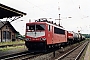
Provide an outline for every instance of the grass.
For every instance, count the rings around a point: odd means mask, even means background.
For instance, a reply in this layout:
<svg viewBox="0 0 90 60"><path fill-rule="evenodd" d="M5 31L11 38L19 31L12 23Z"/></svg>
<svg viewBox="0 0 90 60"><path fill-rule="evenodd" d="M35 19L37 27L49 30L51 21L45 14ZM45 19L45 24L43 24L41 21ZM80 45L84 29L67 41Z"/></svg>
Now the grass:
<svg viewBox="0 0 90 60"><path fill-rule="evenodd" d="M25 48L24 44L23 46L19 46L11 47L0 48L0 51L6 51L19 48Z"/></svg>
<svg viewBox="0 0 90 60"><path fill-rule="evenodd" d="M22 41L14 41L12 42L0 42L0 46L5 45L9 45L18 44L22 44L26 42Z"/></svg>
<svg viewBox="0 0 90 60"><path fill-rule="evenodd" d="M12 42L0 42L0 46L4 45L8 45L19 44L24 44L26 42L24 41L14 41ZM21 48L25 48L25 45L21 45L23 46L13 46L9 47L9 46L2 48L0 48L0 51L5 51L14 49Z"/></svg>

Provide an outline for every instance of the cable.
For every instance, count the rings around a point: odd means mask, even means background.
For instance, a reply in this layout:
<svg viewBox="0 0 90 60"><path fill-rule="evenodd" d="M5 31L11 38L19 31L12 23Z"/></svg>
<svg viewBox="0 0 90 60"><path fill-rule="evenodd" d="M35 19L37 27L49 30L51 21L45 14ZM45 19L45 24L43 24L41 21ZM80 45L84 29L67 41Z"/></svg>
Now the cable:
<svg viewBox="0 0 90 60"><path fill-rule="evenodd" d="M78 10L75 5L75 7L83 17L84 18L80 18L82 19L85 18L86 14L85 16L83 12L82 14L82 10L80 5L79 3L78 8ZM72 1L74 0L71 0L73 4L74 5L76 4ZM81 0L77 0L79 1ZM87 15L87 17L88 17L88 16Z"/></svg>
<svg viewBox="0 0 90 60"><path fill-rule="evenodd" d="M24 1L26 1L34 6L47 13L49 12L47 12L43 9L36 5L27 0ZM49 15L53 16L52 15L51 12Z"/></svg>

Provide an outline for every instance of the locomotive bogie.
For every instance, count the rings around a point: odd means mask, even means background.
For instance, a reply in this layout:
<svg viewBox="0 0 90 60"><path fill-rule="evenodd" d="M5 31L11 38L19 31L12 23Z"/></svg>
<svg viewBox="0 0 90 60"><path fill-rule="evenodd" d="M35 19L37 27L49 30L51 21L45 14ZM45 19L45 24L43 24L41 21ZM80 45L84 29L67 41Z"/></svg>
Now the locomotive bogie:
<svg viewBox="0 0 90 60"><path fill-rule="evenodd" d="M41 42L37 41L39 42L35 41L37 42L33 41L34 42L30 41L25 41L25 44L28 49L31 53L32 51L36 52L34 51L46 50L46 42Z"/></svg>

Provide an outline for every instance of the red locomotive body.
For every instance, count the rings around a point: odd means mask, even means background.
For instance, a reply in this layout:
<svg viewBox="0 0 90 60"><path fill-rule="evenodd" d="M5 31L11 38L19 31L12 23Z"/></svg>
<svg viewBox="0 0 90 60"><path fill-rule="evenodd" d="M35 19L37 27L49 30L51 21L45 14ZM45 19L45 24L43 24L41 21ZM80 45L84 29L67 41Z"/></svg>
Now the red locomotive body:
<svg viewBox="0 0 90 60"><path fill-rule="evenodd" d="M60 27L61 26L56 26L56 25L51 23L45 22L41 21L43 22L40 21L38 22L31 22L26 24L26 36L25 34L26 38L25 44L26 46L29 50L40 50L44 49L44 50L48 48L53 46L63 44L61 43L67 42L67 31Z"/></svg>

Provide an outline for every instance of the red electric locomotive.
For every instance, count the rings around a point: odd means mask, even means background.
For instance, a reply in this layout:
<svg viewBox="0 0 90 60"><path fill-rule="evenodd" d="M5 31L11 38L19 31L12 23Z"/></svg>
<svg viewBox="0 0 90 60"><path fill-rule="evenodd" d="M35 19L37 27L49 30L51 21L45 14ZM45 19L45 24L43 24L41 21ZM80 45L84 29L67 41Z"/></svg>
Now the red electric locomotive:
<svg viewBox="0 0 90 60"><path fill-rule="evenodd" d="M25 43L25 44L29 51L38 51L43 50L41 51L45 50L44 51L48 49L46 48L51 48L55 46L59 46L66 42L67 42L67 31L63 29L63 28L58 25L57 25L52 22L47 21L47 19L43 18L38 20L37 20L34 22L32 22L26 23L26 33L25 38L26 36Z"/></svg>

